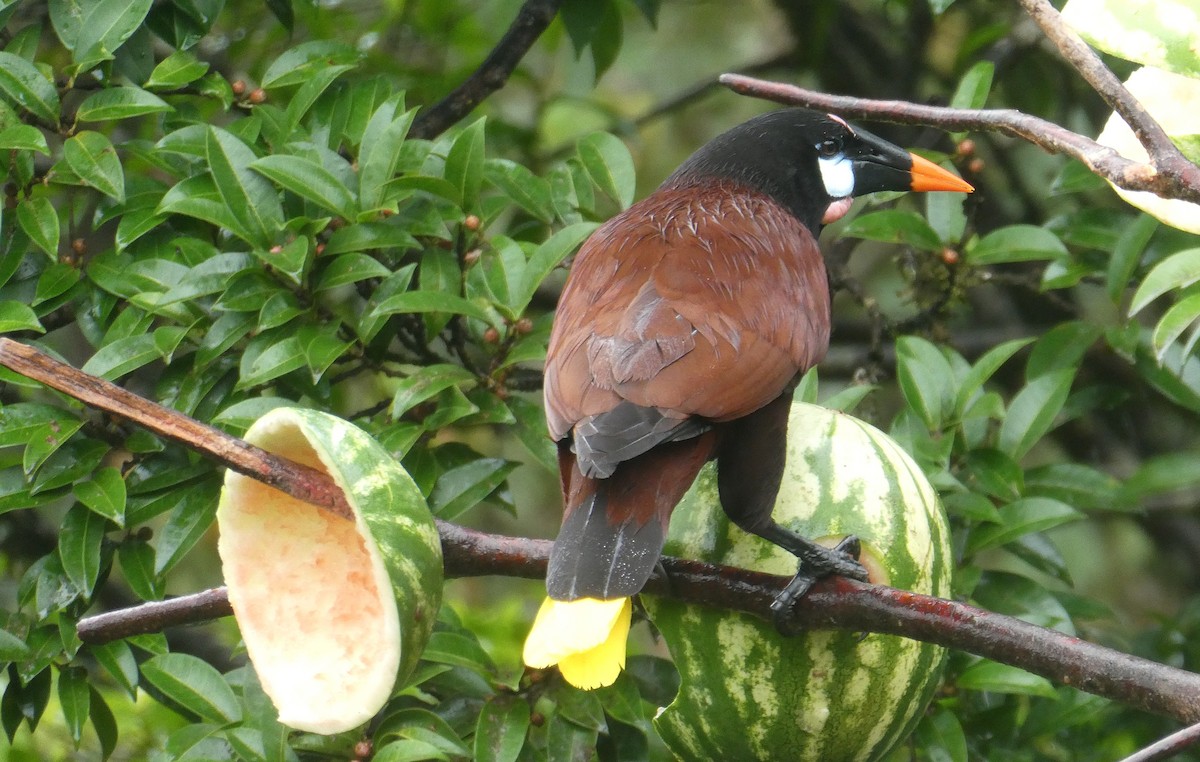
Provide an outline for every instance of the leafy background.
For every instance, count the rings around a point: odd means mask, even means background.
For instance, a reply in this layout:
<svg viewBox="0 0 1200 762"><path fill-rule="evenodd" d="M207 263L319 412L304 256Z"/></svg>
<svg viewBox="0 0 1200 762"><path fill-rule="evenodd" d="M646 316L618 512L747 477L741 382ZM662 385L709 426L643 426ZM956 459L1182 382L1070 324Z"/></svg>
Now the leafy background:
<svg viewBox="0 0 1200 762"><path fill-rule="evenodd" d="M1047 48L1016 6L977 0L713 3L570 0L503 90L446 134L421 135L419 114L477 68L520 7L516 0L351 2L176 0L0 1L0 153L8 167L0 229L0 331L235 435L272 406L297 403L338 413L374 434L410 471L440 517L510 534L553 537L559 509L552 450L544 435L538 372L564 261L596 224L651 189L699 143L767 106L705 85L719 72L736 69L847 94L1022 109L1094 135L1108 116L1100 100ZM955 524L959 598L1180 667L1198 668L1200 526L1194 509L1200 485L1197 239L1131 208L1082 167L1008 139L881 127L882 134L954 164L981 190L972 196L885 197L864 202L825 235L836 309L834 346L803 392L879 424L901 440L938 487ZM81 615L219 585L212 526L220 474L208 461L0 370L0 651L5 759L353 759L374 747L375 759L668 759L647 718L671 697L677 677L651 632L640 627L628 673L612 689L581 694L550 675L522 676L518 650L542 587L532 581L455 580L422 666L369 733L326 738L284 732L243 658L232 621L88 647L73 629ZM1008 667L956 653L937 702L897 759L1113 759L1170 732L1172 724Z"/></svg>

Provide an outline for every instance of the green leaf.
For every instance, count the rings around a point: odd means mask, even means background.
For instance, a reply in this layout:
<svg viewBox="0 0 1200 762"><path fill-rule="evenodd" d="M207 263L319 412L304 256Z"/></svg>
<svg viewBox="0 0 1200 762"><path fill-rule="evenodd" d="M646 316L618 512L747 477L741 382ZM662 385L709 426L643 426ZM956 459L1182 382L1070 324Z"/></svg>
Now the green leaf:
<svg viewBox="0 0 1200 762"><path fill-rule="evenodd" d="M172 509L166 522L158 533L154 574L165 575L189 552L211 526L215 517L217 505L217 488L210 482L203 482L188 489L183 497Z"/></svg>
<svg viewBox="0 0 1200 762"><path fill-rule="evenodd" d="M321 165L302 157L276 154L257 159L248 166L284 188L307 200L348 220L354 220L358 213L357 204L345 185Z"/></svg>
<svg viewBox="0 0 1200 762"><path fill-rule="evenodd" d="M124 518L126 495L125 483L118 469L111 467L105 467L95 473L91 480L78 482L73 488L75 496L92 511L105 518L112 520L120 527L124 527Z"/></svg>
<svg viewBox="0 0 1200 762"><path fill-rule="evenodd" d="M1184 288L1200 281L1200 248L1191 248L1172 254L1155 265L1137 289L1131 301L1128 313L1131 318L1155 299L1168 291Z"/></svg>
<svg viewBox="0 0 1200 762"><path fill-rule="evenodd" d="M893 243L902 243L924 251L940 251L943 246L942 241L936 232L923 217L914 212L891 209L861 215L850 221L841 232L844 237L858 238Z"/></svg>
<svg viewBox="0 0 1200 762"><path fill-rule="evenodd" d="M548 224L553 221L555 214L549 181L535 175L524 166L510 160L492 158L485 161L484 176L487 181L498 189L521 208L537 219Z"/></svg>
<svg viewBox="0 0 1200 762"><path fill-rule="evenodd" d="M395 295L385 299L372 311L371 316L375 317L394 314L431 313L439 312L457 314L478 319L490 324L496 324L496 318L481 306L464 298L443 292L423 291L414 291Z"/></svg>
<svg viewBox="0 0 1200 762"><path fill-rule="evenodd" d="M969 762L967 742L963 728L954 712L942 707L935 706L922 719L915 732L916 744L922 751L927 762Z"/></svg>
<svg viewBox="0 0 1200 762"><path fill-rule="evenodd" d="M632 203L636 187L636 179L634 163L630 153L623 141L611 134L603 132L596 132L582 138L577 145L578 157L588 175L597 186L624 209Z"/></svg>
<svg viewBox="0 0 1200 762"><path fill-rule="evenodd" d="M518 291L512 295L510 306L515 314L523 313L543 280L593 232L600 226L596 223L588 222L579 222L565 227L556 232L536 249L530 258L523 272L521 285Z"/></svg>
<svg viewBox="0 0 1200 762"><path fill-rule="evenodd" d="M417 372L397 384L389 414L395 419L399 417L416 405L434 396L449 387L466 383L473 383L477 380L473 374L461 366L446 364L436 364L420 368Z"/></svg>
<svg viewBox="0 0 1200 762"><path fill-rule="evenodd" d="M956 683L959 688L997 693L1038 696L1048 698L1056 698L1057 694L1049 680L1016 667L987 660L983 660L963 671L958 677Z"/></svg>
<svg viewBox="0 0 1200 762"><path fill-rule="evenodd" d="M115 340L98 350L81 368L84 372L113 381L151 362L162 359L152 334L140 334Z"/></svg>
<svg viewBox="0 0 1200 762"><path fill-rule="evenodd" d="M1038 340L1031 351L1026 368L1026 379L1030 380L1054 370L1078 368L1084 355L1102 335L1103 329L1094 323L1083 321L1066 321L1054 327Z"/></svg>
<svg viewBox="0 0 1200 762"><path fill-rule="evenodd" d="M1127 478L1121 488L1125 500L1131 503L1137 503L1149 497L1193 488L1200 484L1200 452L1179 451L1167 453L1150 458L1143 462L1131 476Z"/></svg>
<svg viewBox="0 0 1200 762"><path fill-rule="evenodd" d="M1158 361L1162 363L1169 349L1189 327L1196 325L1200 315L1200 294L1192 294L1173 305L1165 312L1153 332L1151 342ZM1186 346L1185 354L1189 352Z"/></svg>
<svg viewBox="0 0 1200 762"><path fill-rule="evenodd" d="M60 102L56 88L30 61L8 52L0 52L0 91L11 101L45 122L55 125L59 123Z"/></svg>
<svg viewBox="0 0 1200 762"><path fill-rule="evenodd" d="M950 107L958 109L980 109L985 105L993 80L995 65L990 61L980 61L972 66L961 78L954 94L951 99Z"/></svg>
<svg viewBox="0 0 1200 762"><path fill-rule="evenodd" d="M105 644L89 646L89 652L104 669L109 673L119 686L132 698L136 697L138 678L138 670L137 661L127 640L117 640Z"/></svg>
<svg viewBox="0 0 1200 762"><path fill-rule="evenodd" d="M320 273L313 289L315 293L373 278L385 278L392 273L384 264L370 256L357 251L337 256Z"/></svg>
<svg viewBox="0 0 1200 762"><path fill-rule="evenodd" d="M444 176L457 190L461 207L466 210L474 207L483 178L485 143L485 118L481 117L466 128L455 137L446 158Z"/></svg>
<svg viewBox="0 0 1200 762"><path fill-rule="evenodd" d="M209 70L209 63L198 60L192 53L185 50L177 50L155 66L144 86L149 89L171 90L179 88L191 83L203 76Z"/></svg>
<svg viewBox="0 0 1200 762"><path fill-rule="evenodd" d="M205 174L187 178L168 190L155 211L159 214L181 214L199 219L234 233L245 240L250 241L253 236L229 210L217 190L211 176Z"/></svg>
<svg viewBox="0 0 1200 762"><path fill-rule="evenodd" d="M508 476L519 464L498 458L482 458L448 470L441 475L429 497L429 508L443 520L452 521L466 511L478 504L505 482Z"/></svg>
<svg viewBox="0 0 1200 762"><path fill-rule="evenodd" d="M953 374L948 360L936 346L921 337L905 336L897 340L896 349L898 383L906 400L930 430L940 430L953 403Z"/></svg>
<svg viewBox="0 0 1200 762"><path fill-rule="evenodd" d="M64 142L63 151L67 164L83 183L96 189L119 202L123 202L125 197L125 179L120 160L114 147L107 137L97 132L89 131L82 131Z"/></svg>
<svg viewBox="0 0 1200 762"><path fill-rule="evenodd" d="M206 662L196 657L181 653L170 653L156 656L141 665L142 676L169 699L205 720L223 724L241 721L241 707L231 687L217 670Z"/></svg>
<svg viewBox="0 0 1200 762"><path fill-rule="evenodd" d="M1031 225L1010 225L996 230L986 235L967 250L966 255L967 262L977 266L1016 262L1043 260L1051 260L1066 256L1068 252L1064 244L1055 234L1044 228Z"/></svg>
<svg viewBox="0 0 1200 762"><path fill-rule="evenodd" d="M473 758L479 762L515 762L519 756L529 729L531 714L528 702L517 696L497 695L487 701L480 712L475 728Z"/></svg>
<svg viewBox="0 0 1200 762"><path fill-rule="evenodd" d="M147 601L162 599L164 593L163 578L155 572L157 554L153 546L143 540L136 538L126 538L119 546L117 555L125 580L136 595Z"/></svg>
<svg viewBox="0 0 1200 762"><path fill-rule="evenodd" d="M89 704L89 715L101 747L101 760L108 760L113 754L116 748L118 737L118 728L116 720L104 697L95 687L89 686L90 699Z"/></svg>
<svg viewBox="0 0 1200 762"><path fill-rule="evenodd" d="M78 71L83 71L100 62L113 59L115 51L140 27L151 7L153 0L97 0L82 6L88 9L74 41L73 56Z"/></svg>
<svg viewBox="0 0 1200 762"><path fill-rule="evenodd" d="M91 691L86 670L80 667L68 667L60 669L58 679L58 696L67 730L77 750L81 741L84 728L90 712Z"/></svg>
<svg viewBox="0 0 1200 762"><path fill-rule="evenodd" d="M252 354L248 352L243 355L240 370L240 379L236 388L245 389L260 385L305 366L305 355L297 337L293 335L271 344L258 353Z"/></svg>
<svg viewBox="0 0 1200 762"><path fill-rule="evenodd" d="M963 414L977 391L998 371L1001 366L1017 352L1032 342L1032 338L1010 340L990 349L981 357L975 363L960 382L955 408L959 415Z"/></svg>
<svg viewBox="0 0 1200 762"><path fill-rule="evenodd" d="M329 40L314 40L296 46L284 52L269 65L263 75L261 82L262 87L270 89L302 84L309 80L317 70L332 66L356 65L364 55L354 47L345 43Z"/></svg>
<svg viewBox="0 0 1200 762"><path fill-rule="evenodd" d="M248 168L257 158L250 148L231 132L215 127L209 127L206 140L207 156L215 187L229 212L250 235L249 242L264 249L269 248L276 233L283 225L283 211L276 191L266 179Z"/></svg>
<svg viewBox="0 0 1200 762"><path fill-rule="evenodd" d="M0 301L0 333L5 333L24 330L32 330L45 334L45 329L41 324L35 312L25 304L14 301Z"/></svg>
<svg viewBox="0 0 1200 762"><path fill-rule="evenodd" d="M1147 214L1140 214L1134 222L1123 230L1113 250L1106 273L1106 285L1108 293L1113 302L1119 302L1145 252L1147 245L1159 227L1159 220Z"/></svg>
<svg viewBox="0 0 1200 762"><path fill-rule="evenodd" d="M174 110L170 105L157 96L145 90L134 87L114 87L98 91L86 98L79 106L76 115L80 121L107 121L124 119L154 113L160 113Z"/></svg>
<svg viewBox="0 0 1200 762"><path fill-rule="evenodd" d="M1044 531L1063 524L1083 518L1083 514L1061 501L1044 497L1027 497L1013 502L1000 509L1002 523L977 525L971 530L967 543L967 552L973 554L1004 545L1030 533Z"/></svg>
<svg viewBox="0 0 1200 762"><path fill-rule="evenodd" d="M30 657L31 651L28 645L21 639L4 629L0 629L0 660L9 661L17 661L26 659Z"/></svg>
<svg viewBox="0 0 1200 762"><path fill-rule="evenodd" d="M60 227L57 213L49 199L40 196L21 200L17 205L16 214L18 222L33 243L53 259L57 260L60 234Z"/></svg>
<svg viewBox="0 0 1200 762"><path fill-rule="evenodd" d="M1075 369L1067 368L1050 372L1033 380L1014 397L1009 406L1008 412L1001 424L998 440L999 449L1019 461L1053 426L1055 420L1067 398L1075 373Z"/></svg>
<svg viewBox="0 0 1200 762"><path fill-rule="evenodd" d="M31 125L18 124L10 126L0 131L0 149L5 149L35 151L47 155L51 152L44 135L38 128Z"/></svg>
<svg viewBox="0 0 1200 762"><path fill-rule="evenodd" d="M77 592L86 597L90 597L99 575L101 559L101 549L107 525L105 518L77 504L68 511L62 522L59 533L58 552L64 572Z"/></svg>
<svg viewBox="0 0 1200 762"><path fill-rule="evenodd" d="M359 204L363 212L380 209L384 201L384 192L395 175L405 138L416 114L416 109L398 115L394 112L401 107L401 99L397 96L380 105L369 121L364 132L359 155Z"/></svg>

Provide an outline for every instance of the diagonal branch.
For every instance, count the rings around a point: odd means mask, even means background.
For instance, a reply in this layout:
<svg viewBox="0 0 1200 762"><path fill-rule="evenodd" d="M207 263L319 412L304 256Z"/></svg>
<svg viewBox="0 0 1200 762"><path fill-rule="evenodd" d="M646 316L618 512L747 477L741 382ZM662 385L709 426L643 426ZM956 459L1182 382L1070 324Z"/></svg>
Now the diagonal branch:
<svg viewBox="0 0 1200 762"><path fill-rule="evenodd" d="M955 602L834 577L819 582L796 606L795 623L801 627L889 633L971 652L1025 669L1061 683L1190 723L1200 721L1200 675L1135 657L1038 626ZM268 477L283 459L60 362L24 344L0 336L0 364L93 406L169 437L217 461L301 499L339 513L346 509L330 480L319 472L286 467ZM788 581L786 577L674 558L663 558L663 573L651 579L645 592L771 619L770 604ZM448 576L500 575L531 578L543 578L551 544L547 541L494 535L438 521ZM138 633L160 631L163 627L212 619L230 612L222 589L89 617L78 623L78 635L87 643L101 643Z"/></svg>
<svg viewBox="0 0 1200 762"><path fill-rule="evenodd" d="M906 124L931 126L952 131L979 130L997 132L1022 139L1052 153L1067 155L1081 162L1096 174L1127 190L1149 191L1164 198L1175 198L1200 203L1200 170L1184 160L1193 171L1175 172L1159 171L1152 165L1127 159L1112 149L1049 121L1012 109L960 109L922 105L904 101L867 99L827 94L784 83L771 82L735 74L723 74L719 81L737 93L785 104L824 110L855 118Z"/></svg>
<svg viewBox="0 0 1200 762"><path fill-rule="evenodd" d="M412 137L427 139L435 137L464 117L485 99L504 85L521 60L555 17L563 0L527 0L520 9L515 19L499 42L480 66L461 84L437 103L418 114L409 133Z"/></svg>

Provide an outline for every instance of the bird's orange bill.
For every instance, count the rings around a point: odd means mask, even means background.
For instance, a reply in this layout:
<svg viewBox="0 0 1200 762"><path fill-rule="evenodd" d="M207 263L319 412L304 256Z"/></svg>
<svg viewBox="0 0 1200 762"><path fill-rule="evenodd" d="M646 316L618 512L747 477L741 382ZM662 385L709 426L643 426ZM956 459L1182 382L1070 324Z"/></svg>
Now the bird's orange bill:
<svg viewBox="0 0 1200 762"><path fill-rule="evenodd" d="M914 154L910 154L912 159L911 176L911 190L919 192L934 191L949 191L971 193L974 187L959 177L928 160Z"/></svg>

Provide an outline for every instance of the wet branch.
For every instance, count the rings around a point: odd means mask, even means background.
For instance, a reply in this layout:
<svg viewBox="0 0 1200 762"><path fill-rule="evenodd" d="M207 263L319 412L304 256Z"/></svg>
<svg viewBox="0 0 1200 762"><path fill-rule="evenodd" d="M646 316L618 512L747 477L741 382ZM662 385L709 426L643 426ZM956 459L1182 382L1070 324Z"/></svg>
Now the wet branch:
<svg viewBox="0 0 1200 762"><path fill-rule="evenodd" d="M794 615L797 626L894 634L962 650L1022 668L1067 685L1189 723L1200 721L1200 675L1135 657L1038 626L956 602L836 577L819 582L797 605ZM265 482L297 498L346 516L345 500L325 475L296 465L192 419L69 366L19 342L0 337L0 364L91 406L165 436L239 472ZM645 592L748 614L770 621L770 604L788 580L784 577L670 557L662 559L664 574L652 578ZM448 577L495 575L543 578L551 544L547 541L494 535L438 521ZM85 618L78 623L78 635L86 642L96 644L177 625L205 621L231 613L223 588Z"/></svg>

